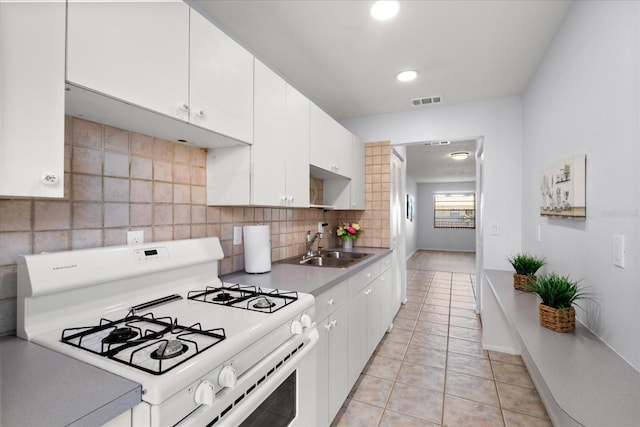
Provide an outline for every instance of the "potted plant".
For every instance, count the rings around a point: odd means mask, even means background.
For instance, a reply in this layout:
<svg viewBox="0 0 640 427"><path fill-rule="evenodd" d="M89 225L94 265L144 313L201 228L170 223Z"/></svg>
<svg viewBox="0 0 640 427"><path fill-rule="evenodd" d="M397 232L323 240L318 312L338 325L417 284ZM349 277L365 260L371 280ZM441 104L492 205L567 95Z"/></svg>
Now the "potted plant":
<svg viewBox="0 0 640 427"><path fill-rule="evenodd" d="M514 275L514 288L524 291L528 291L532 282L536 282L535 274L545 263L542 258L522 253L524 254L519 254L508 259L516 272Z"/></svg>
<svg viewBox="0 0 640 427"><path fill-rule="evenodd" d="M343 248L353 248L353 240L357 239L358 235L363 231L361 227L356 223L351 224L344 222L339 226L337 230L336 235L342 239L343 243Z"/></svg>
<svg viewBox="0 0 640 427"><path fill-rule="evenodd" d="M582 290L578 288L578 283L572 280L567 276L560 276L556 274L550 274L539 278L530 285L530 291L537 294L543 301L539 305L539 319L541 325L558 332L567 332L575 330L575 311L574 306L577 300L586 298L586 294Z"/></svg>

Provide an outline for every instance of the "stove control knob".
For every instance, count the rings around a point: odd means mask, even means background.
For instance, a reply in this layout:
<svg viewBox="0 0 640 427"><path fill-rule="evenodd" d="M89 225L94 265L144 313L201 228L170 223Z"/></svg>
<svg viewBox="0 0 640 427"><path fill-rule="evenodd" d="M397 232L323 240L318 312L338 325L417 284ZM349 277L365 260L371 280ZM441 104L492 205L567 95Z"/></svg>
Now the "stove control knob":
<svg viewBox="0 0 640 427"><path fill-rule="evenodd" d="M303 330L303 326L300 321L296 320L293 320L290 327L290 331L292 335L298 335L302 334Z"/></svg>
<svg viewBox="0 0 640 427"><path fill-rule="evenodd" d="M235 388L237 380L236 373L233 367L228 365L222 368L219 374L218 381L221 387Z"/></svg>
<svg viewBox="0 0 640 427"><path fill-rule="evenodd" d="M195 393L195 400L196 404L211 406L213 404L215 397L215 393L214 386L211 382L207 380L203 380L197 387Z"/></svg>
<svg viewBox="0 0 640 427"><path fill-rule="evenodd" d="M312 321L311 317L307 314L302 314L302 315L300 318L300 322L303 328L308 328L312 325Z"/></svg>

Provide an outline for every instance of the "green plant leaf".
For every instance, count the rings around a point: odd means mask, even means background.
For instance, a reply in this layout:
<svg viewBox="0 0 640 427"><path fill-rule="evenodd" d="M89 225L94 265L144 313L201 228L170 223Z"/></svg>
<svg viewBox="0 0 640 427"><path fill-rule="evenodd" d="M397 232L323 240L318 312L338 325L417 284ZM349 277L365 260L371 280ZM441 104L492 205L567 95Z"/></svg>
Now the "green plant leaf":
<svg viewBox="0 0 640 427"><path fill-rule="evenodd" d="M545 263L543 258L539 258L528 254L523 253L512 257L508 258L509 263L510 262L517 274L520 274L529 276L533 276Z"/></svg>

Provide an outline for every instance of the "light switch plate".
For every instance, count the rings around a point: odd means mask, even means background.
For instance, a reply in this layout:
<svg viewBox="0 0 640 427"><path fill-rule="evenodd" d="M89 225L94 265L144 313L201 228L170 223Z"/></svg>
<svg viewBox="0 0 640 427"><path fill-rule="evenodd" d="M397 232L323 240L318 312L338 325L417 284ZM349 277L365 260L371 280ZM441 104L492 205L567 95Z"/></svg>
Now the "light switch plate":
<svg viewBox="0 0 640 427"><path fill-rule="evenodd" d="M490 224L490 235L499 235L500 233L499 224L496 222L494 222Z"/></svg>
<svg viewBox="0 0 640 427"><path fill-rule="evenodd" d="M242 244L242 227L234 227L233 232L234 230L233 237L233 243L234 245L238 245Z"/></svg>

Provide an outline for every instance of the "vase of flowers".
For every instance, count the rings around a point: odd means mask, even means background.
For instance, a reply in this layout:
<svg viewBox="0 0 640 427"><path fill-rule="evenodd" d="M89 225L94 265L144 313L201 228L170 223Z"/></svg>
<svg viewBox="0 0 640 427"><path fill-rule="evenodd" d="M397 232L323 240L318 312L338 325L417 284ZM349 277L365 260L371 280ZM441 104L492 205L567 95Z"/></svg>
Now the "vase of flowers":
<svg viewBox="0 0 640 427"><path fill-rule="evenodd" d="M350 224L344 221L338 228L336 234L343 242L343 248L348 249L353 248L353 241L356 240L359 235L363 230L357 223Z"/></svg>

